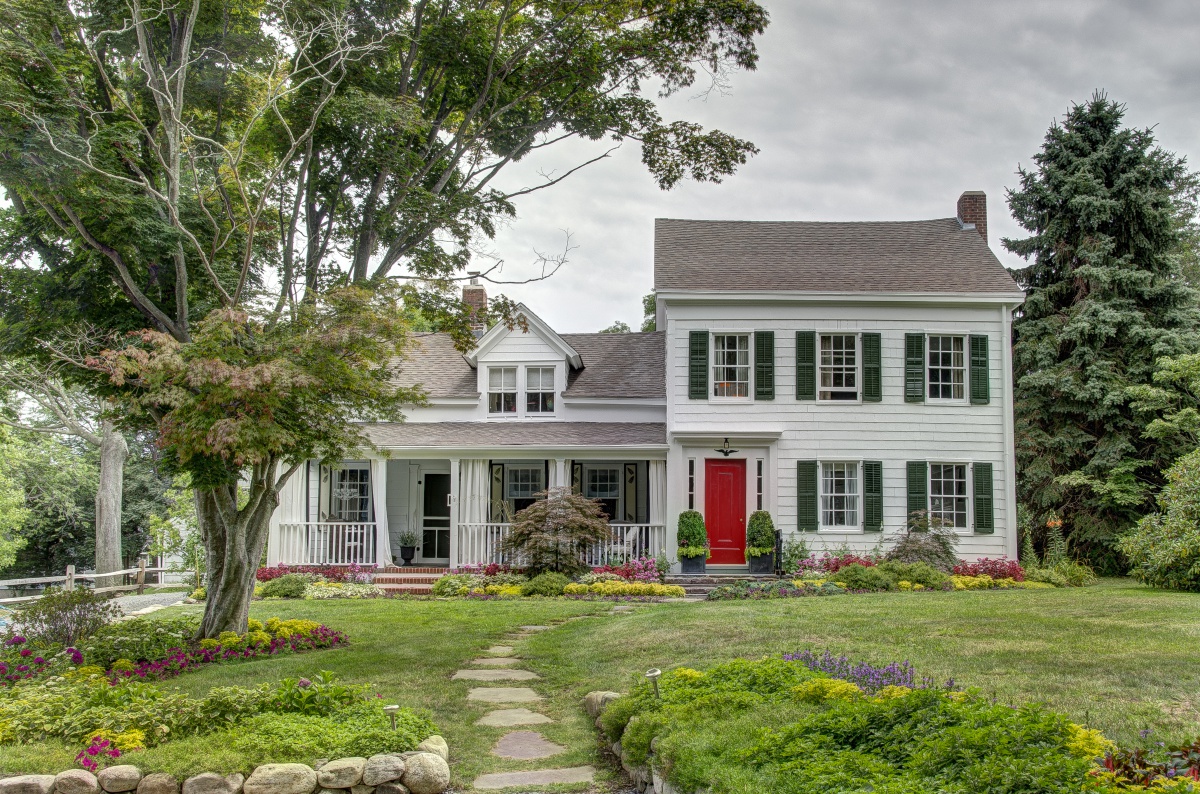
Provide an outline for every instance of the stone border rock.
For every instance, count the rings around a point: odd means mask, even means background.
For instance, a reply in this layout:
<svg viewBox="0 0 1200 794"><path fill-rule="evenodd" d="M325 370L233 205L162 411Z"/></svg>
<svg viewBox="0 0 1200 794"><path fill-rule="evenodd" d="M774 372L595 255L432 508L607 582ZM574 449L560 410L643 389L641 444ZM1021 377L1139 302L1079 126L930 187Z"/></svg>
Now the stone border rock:
<svg viewBox="0 0 1200 794"><path fill-rule="evenodd" d="M22 775L0 778L0 794L443 794L450 786L449 749L444 737L433 735L421 742L414 751L378 754L370 757L343 758L316 763L315 768L304 764L264 764L255 768L248 778L238 773L225 775L209 772L192 776L180 783L175 777L162 773L145 775L135 766L126 764L110 766L95 774L83 769L68 769L56 775Z"/></svg>
<svg viewBox="0 0 1200 794"><path fill-rule="evenodd" d="M658 794L681 794L671 784L661 777L654 765L653 754L649 757L646 766L636 766L630 763L628 754L623 751L620 741L615 741L609 748L627 774L638 792ZM583 700L584 709L593 720L598 730L603 731L600 718L603 712L614 700L621 697L621 693L609 691L594 691L587 694ZM654 740L650 749L654 750Z"/></svg>

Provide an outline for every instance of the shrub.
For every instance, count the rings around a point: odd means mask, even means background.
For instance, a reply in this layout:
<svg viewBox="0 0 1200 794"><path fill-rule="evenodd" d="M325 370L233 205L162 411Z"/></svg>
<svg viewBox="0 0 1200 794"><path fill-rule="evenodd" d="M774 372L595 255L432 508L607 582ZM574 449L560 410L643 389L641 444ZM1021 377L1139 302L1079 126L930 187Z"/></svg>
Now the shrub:
<svg viewBox="0 0 1200 794"><path fill-rule="evenodd" d="M614 574L619 578L629 581L663 581L666 572L659 564L658 558L652 557L640 557L629 561L619 566L607 565L591 569L593 574L604 573Z"/></svg>
<svg viewBox="0 0 1200 794"><path fill-rule="evenodd" d="M320 599L343 598L356 599L380 597L384 591L372 584L365 584L317 581L307 584L303 592L303 599Z"/></svg>
<svg viewBox="0 0 1200 794"><path fill-rule="evenodd" d="M589 548L610 538L611 532L600 503L573 492L569 487L554 487L540 494L541 498L514 516L510 531L503 541L504 550L527 563L529 571L535 574L550 571L565 574L576 575L589 570L583 559Z"/></svg>
<svg viewBox="0 0 1200 794"><path fill-rule="evenodd" d="M744 580L714 588L705 596L709 600L757 600L814 596L834 595L844 593L844 589L830 582L786 581L774 581L758 582Z"/></svg>
<svg viewBox="0 0 1200 794"><path fill-rule="evenodd" d="M875 592L896 589L896 581L890 576L876 567L868 567L856 563L843 567L834 575L835 583L850 590L858 590Z"/></svg>
<svg viewBox="0 0 1200 794"><path fill-rule="evenodd" d="M707 533L703 517L698 511L688 510L680 514L677 525L677 552L680 557L687 557L710 556L708 545Z"/></svg>
<svg viewBox="0 0 1200 794"><path fill-rule="evenodd" d="M312 574L290 573L269 580L262 586L261 591L263 598L279 598L298 599L304 597L306 588L315 580Z"/></svg>
<svg viewBox="0 0 1200 794"><path fill-rule="evenodd" d="M1058 563L1048 566L1026 569L1024 578L1029 581L1050 583L1058 587L1081 587L1093 584L1096 580L1096 576L1093 570L1086 565L1069 559L1062 559Z"/></svg>
<svg viewBox="0 0 1200 794"><path fill-rule="evenodd" d="M922 562L908 563L893 561L885 561L878 566L879 570L885 573L897 584L906 581L913 585L918 584L927 589L939 589L945 586L949 580L949 576L927 563Z"/></svg>
<svg viewBox="0 0 1200 794"><path fill-rule="evenodd" d="M683 598L686 594L681 586L642 582L606 581L585 585L577 583L567 584L562 593L568 595L582 595L591 594L605 596L638 596Z"/></svg>
<svg viewBox="0 0 1200 794"><path fill-rule="evenodd" d="M1144 516L1133 529L1119 540L1118 547L1133 566L1131 574L1141 582L1155 587L1200 593L1200 449L1181 457L1166 473L1166 483L1157 498L1159 512Z"/></svg>
<svg viewBox="0 0 1200 794"><path fill-rule="evenodd" d="M593 572L581 575L578 579L578 584L589 585L597 582L616 581L627 581L627 579L616 573L606 571L600 568L595 568Z"/></svg>
<svg viewBox="0 0 1200 794"><path fill-rule="evenodd" d="M775 527L769 512L764 510L756 510L750 515L747 525L747 540L746 555L751 556L761 556L773 554L775 550Z"/></svg>
<svg viewBox="0 0 1200 794"><path fill-rule="evenodd" d="M923 562L949 574L958 563L958 557L955 549L958 539L954 530L935 517L931 518L926 511L913 511L905 528L885 556L885 560L909 563Z"/></svg>
<svg viewBox="0 0 1200 794"><path fill-rule="evenodd" d="M324 566L286 565L280 565L269 567L260 567L256 572L256 578L258 582L265 583L289 574L306 574L316 579L321 579L332 582L359 583L368 583L371 579L371 570L357 564L352 564L347 566L329 565Z"/></svg>
<svg viewBox="0 0 1200 794"><path fill-rule="evenodd" d="M119 607L106 596L97 594L86 588L77 587L71 591L50 587L41 598L20 608L17 619L29 644L34 646L73 645L79 641L94 634L121 614Z"/></svg>
<svg viewBox="0 0 1200 794"><path fill-rule="evenodd" d="M176 618L163 620L136 619L109 624L98 631L90 638L77 646L87 664L96 665L107 670L120 658L138 661L164 658L173 650L188 647L198 627L198 620L194 618Z"/></svg>
<svg viewBox="0 0 1200 794"><path fill-rule="evenodd" d="M826 552L820 557L813 556L800 559L793 573L807 577L811 575L819 578L823 574L830 574L835 573L847 565L856 564L866 567L871 567L877 564L875 559L850 552L842 552L836 555Z"/></svg>
<svg viewBox="0 0 1200 794"><path fill-rule="evenodd" d="M954 567L953 574L965 576L977 576L986 574L995 579L1012 579L1019 582L1025 580L1025 570L1018 561L1002 557L998 559L979 558L974 562L970 563L963 561Z"/></svg>
<svg viewBox="0 0 1200 794"><path fill-rule="evenodd" d="M548 572L536 576L521 586L521 596L542 596L553 597L562 595L566 586L570 584L570 580L562 573Z"/></svg>
<svg viewBox="0 0 1200 794"><path fill-rule="evenodd" d="M417 744L437 731L434 725L424 716L403 708L396 715L396 729L392 729L391 722L377 704L363 703L326 716L313 716L298 714L263 714L245 721L234 734L233 744L248 757L270 758L277 762L311 763L314 758L368 757L380 753L398 753L414 750Z"/></svg>
<svg viewBox="0 0 1200 794"><path fill-rule="evenodd" d="M432 586L432 595L439 597L450 597L464 595L469 592L476 582L478 578L470 574L448 574L437 579Z"/></svg>

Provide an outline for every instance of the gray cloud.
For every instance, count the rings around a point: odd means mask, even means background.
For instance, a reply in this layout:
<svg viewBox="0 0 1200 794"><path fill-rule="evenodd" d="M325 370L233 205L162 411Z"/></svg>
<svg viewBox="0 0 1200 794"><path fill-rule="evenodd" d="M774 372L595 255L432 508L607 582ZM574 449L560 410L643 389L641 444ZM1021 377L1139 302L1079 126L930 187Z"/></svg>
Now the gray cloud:
<svg viewBox="0 0 1200 794"><path fill-rule="evenodd" d="M1128 105L1127 124L1155 127L1160 145L1195 160L1200 146L1200 5L1191 0L1164 2L994 0L987 2L825 0L799 3L766 0L773 22L762 39L759 71L734 74L728 95L677 96L664 103L664 116L692 119L754 141L762 152L722 185L685 184L667 194L658 190L640 163L640 151L633 144L549 190L519 199L519 218L499 234L492 247L506 261L505 276L528 275L534 251L561 248L564 230L570 230L574 246L569 264L547 282L504 288L563 332L596 330L619 318L635 326L640 319L640 297L651 288L654 217L807 220L897 220L951 216L960 191L980 188L988 193L990 243L1003 262L1014 267L1022 263L1001 248L999 238L1023 236L1007 211L1003 190L1015 185L1017 164L1029 164L1051 122L1098 88ZM516 167L504 177L506 188L536 183L539 171L561 171L603 150L604 143L571 143Z"/></svg>

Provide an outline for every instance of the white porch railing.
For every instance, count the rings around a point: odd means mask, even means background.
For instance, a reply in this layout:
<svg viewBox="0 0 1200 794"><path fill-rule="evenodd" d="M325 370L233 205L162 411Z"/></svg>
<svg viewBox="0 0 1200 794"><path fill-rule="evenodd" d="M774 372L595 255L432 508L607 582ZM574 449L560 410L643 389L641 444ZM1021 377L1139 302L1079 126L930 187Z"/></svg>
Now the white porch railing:
<svg viewBox="0 0 1200 794"><path fill-rule="evenodd" d="M279 535L279 564L294 565L356 565L371 566L376 565L377 525L373 523L341 522L281 523Z"/></svg>
<svg viewBox="0 0 1200 794"><path fill-rule="evenodd" d="M609 542L595 544L586 552L586 563L591 566L600 566L607 563L622 564L632 559L645 556L655 556L666 549L666 529L664 525L642 524L611 525L612 537ZM458 557L453 566L497 563L519 565L519 561L503 550L503 542L511 528L510 523L492 523L458 524Z"/></svg>

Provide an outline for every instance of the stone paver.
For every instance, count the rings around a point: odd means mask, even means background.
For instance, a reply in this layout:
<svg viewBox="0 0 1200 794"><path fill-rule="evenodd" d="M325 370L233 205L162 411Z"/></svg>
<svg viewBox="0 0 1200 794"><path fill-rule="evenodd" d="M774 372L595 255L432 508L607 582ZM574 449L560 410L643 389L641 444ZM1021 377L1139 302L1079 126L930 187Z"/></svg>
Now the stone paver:
<svg viewBox="0 0 1200 794"><path fill-rule="evenodd" d="M467 696L468 700L490 703L519 703L536 702L544 699L529 687L479 687L470 689Z"/></svg>
<svg viewBox="0 0 1200 794"><path fill-rule="evenodd" d="M503 736L496 744L491 751L496 756L508 759L519 760L536 760L553 756L566 751L566 747L549 741L536 731L524 730L511 732Z"/></svg>
<svg viewBox="0 0 1200 794"><path fill-rule="evenodd" d="M522 708L502 709L489 712L476 721L476 725L495 727L512 727L525 725L553 723L553 720L545 715Z"/></svg>
<svg viewBox="0 0 1200 794"><path fill-rule="evenodd" d="M514 650L513 646L499 645L488 647L484 652L499 656L508 656L512 654Z"/></svg>
<svg viewBox="0 0 1200 794"><path fill-rule="evenodd" d="M612 611L615 612L622 612L633 611L634 607L627 605L614 605Z"/></svg>
<svg viewBox="0 0 1200 794"><path fill-rule="evenodd" d="M573 783L593 783L595 770L591 765L571 768L540 770L521 772L495 773L486 774L476 778L473 785L476 789L493 790L518 786L536 786Z"/></svg>
<svg viewBox="0 0 1200 794"><path fill-rule="evenodd" d="M527 632L539 632L548 630L552 628L551 626L532 625L520 626L520 630Z"/></svg>
<svg viewBox="0 0 1200 794"><path fill-rule="evenodd" d="M537 674L526 670L492 669L483 669L473 670L459 670L452 676L452 680L495 681L523 681L541 679Z"/></svg>
<svg viewBox="0 0 1200 794"><path fill-rule="evenodd" d="M477 666L488 667L510 667L515 665L522 660L515 657L485 657L471 660L469 664Z"/></svg>

